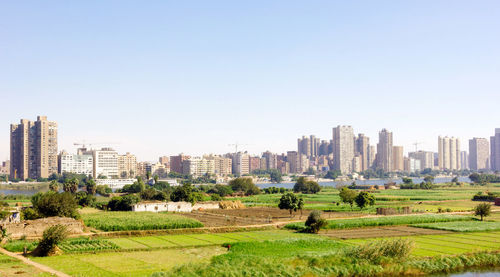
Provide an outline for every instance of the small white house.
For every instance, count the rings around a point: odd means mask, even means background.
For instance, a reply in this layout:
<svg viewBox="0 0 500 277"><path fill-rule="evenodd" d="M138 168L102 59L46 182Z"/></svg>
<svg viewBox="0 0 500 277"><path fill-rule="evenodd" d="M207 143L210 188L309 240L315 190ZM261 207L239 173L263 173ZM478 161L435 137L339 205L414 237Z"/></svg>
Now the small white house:
<svg viewBox="0 0 500 277"><path fill-rule="evenodd" d="M151 201L146 202L141 202L136 204L132 206L132 211L139 212L191 212L194 210L217 209L219 209L219 203L217 202L197 203L193 206L190 202L169 202Z"/></svg>

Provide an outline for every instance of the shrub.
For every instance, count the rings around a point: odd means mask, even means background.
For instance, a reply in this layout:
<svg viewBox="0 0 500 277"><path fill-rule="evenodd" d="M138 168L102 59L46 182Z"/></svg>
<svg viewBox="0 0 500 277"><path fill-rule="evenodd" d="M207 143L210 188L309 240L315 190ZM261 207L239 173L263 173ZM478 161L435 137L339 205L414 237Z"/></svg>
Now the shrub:
<svg viewBox="0 0 500 277"><path fill-rule="evenodd" d="M305 223L306 229L304 230L310 233L318 233L320 229L326 227L328 224L326 220L321 218L321 212L317 210L315 210L310 213Z"/></svg>
<svg viewBox="0 0 500 277"><path fill-rule="evenodd" d="M50 191L44 194L35 194L32 199L33 209L37 212L40 217L50 217L55 216L66 217L79 218L79 215L77 211L77 202L72 194L68 192L60 193Z"/></svg>
<svg viewBox="0 0 500 277"><path fill-rule="evenodd" d="M131 195L127 195L114 197L108 202L108 209L112 210L113 211L128 211L132 210L132 206L140 201L139 197L137 195L129 194Z"/></svg>
<svg viewBox="0 0 500 277"><path fill-rule="evenodd" d="M106 185L97 185L96 188L96 192L101 195L106 197L109 196L110 193L112 193L112 189L110 188Z"/></svg>
<svg viewBox="0 0 500 277"><path fill-rule="evenodd" d="M293 189L295 193L300 192L306 194L315 194L321 190L321 188L317 182L313 181L306 181L305 177L299 177Z"/></svg>
<svg viewBox="0 0 500 277"><path fill-rule="evenodd" d="M358 194L357 192L346 187L342 187L339 193L339 197L340 197L342 202L350 204L351 208L352 209L354 202Z"/></svg>
<svg viewBox="0 0 500 277"><path fill-rule="evenodd" d="M24 208L21 213L21 217L25 220L34 220L40 218L40 216L35 209L31 208Z"/></svg>
<svg viewBox="0 0 500 277"><path fill-rule="evenodd" d="M256 186L253 182L251 178L241 177L233 179L229 183L229 185L234 192L241 192L245 193L246 196L251 195L260 194L260 188Z"/></svg>
<svg viewBox="0 0 500 277"><path fill-rule="evenodd" d="M54 225L44 230L42 238L39 243L33 254L37 256L47 256L54 253L57 249L56 248L57 244L61 243L67 236L68 233L66 227L62 225Z"/></svg>
<svg viewBox="0 0 500 277"><path fill-rule="evenodd" d="M83 207L92 206L94 205L96 199L93 195L88 193L84 191L80 191L75 194L75 197L78 204L79 205Z"/></svg>
<svg viewBox="0 0 500 277"><path fill-rule="evenodd" d="M365 208L367 206L371 206L375 204L375 198L372 194L365 192L361 192L355 197L355 201L358 207L361 209Z"/></svg>

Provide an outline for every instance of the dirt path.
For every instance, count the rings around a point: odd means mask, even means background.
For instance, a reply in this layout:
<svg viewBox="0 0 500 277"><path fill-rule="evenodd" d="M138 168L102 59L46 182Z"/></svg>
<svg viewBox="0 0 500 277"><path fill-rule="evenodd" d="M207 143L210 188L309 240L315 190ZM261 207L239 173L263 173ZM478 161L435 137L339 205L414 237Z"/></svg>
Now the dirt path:
<svg viewBox="0 0 500 277"><path fill-rule="evenodd" d="M61 272L53 269L47 266L32 261L21 255L13 253L4 249L0 247L0 253L19 260L24 263L32 266L42 271L61 277L71 277L71 276Z"/></svg>

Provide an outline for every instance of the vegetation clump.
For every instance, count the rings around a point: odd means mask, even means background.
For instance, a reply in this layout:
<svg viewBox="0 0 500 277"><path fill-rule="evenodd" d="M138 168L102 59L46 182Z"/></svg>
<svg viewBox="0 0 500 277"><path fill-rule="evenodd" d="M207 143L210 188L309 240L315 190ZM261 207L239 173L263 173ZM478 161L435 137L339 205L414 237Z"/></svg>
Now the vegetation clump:
<svg viewBox="0 0 500 277"><path fill-rule="evenodd" d="M294 193L286 193L284 194L283 194L278 205L279 208L289 210L290 215L292 215L292 212L299 210L303 210L304 202L302 198L298 198Z"/></svg>
<svg viewBox="0 0 500 277"><path fill-rule="evenodd" d="M60 243L67 237L68 233L66 227L62 225L54 225L44 230L42 238L38 244L37 248L31 253L35 256L46 256L58 254L59 250L57 246Z"/></svg>
<svg viewBox="0 0 500 277"><path fill-rule="evenodd" d="M306 228L305 231L311 233L318 233L320 229L326 227L328 224L326 220L322 218L321 217L321 212L316 210L313 210L309 215L305 223Z"/></svg>
<svg viewBox="0 0 500 277"><path fill-rule="evenodd" d="M346 251L349 256L354 257L359 259L363 259L378 263L384 258L402 259L408 257L415 246L414 240L398 238L400 239L388 239L378 240L359 246L350 249Z"/></svg>
<svg viewBox="0 0 500 277"><path fill-rule="evenodd" d="M234 192L241 192L248 196L249 195L253 195L260 194L260 188L256 186L253 182L251 178L244 177L240 177L234 179L229 182L229 186L231 187Z"/></svg>
<svg viewBox="0 0 500 277"><path fill-rule="evenodd" d="M321 189L321 188L317 182L313 181L307 181L305 177L299 177L296 182L293 189L296 193L300 192L306 194L315 194L322 190Z"/></svg>
<svg viewBox="0 0 500 277"><path fill-rule="evenodd" d="M50 217L54 216L75 218L76 219L80 217L77 210L78 206L77 202L75 198L71 193L67 192L59 193L50 191L45 193L38 193L33 196L32 199L33 210L35 213L25 211L25 219L27 214L32 218L29 219L36 219L32 217Z"/></svg>
<svg viewBox="0 0 500 277"><path fill-rule="evenodd" d="M483 218L489 216L491 213L491 204L486 203L482 203L476 206L474 211L476 216L480 216L480 220L483 221Z"/></svg>

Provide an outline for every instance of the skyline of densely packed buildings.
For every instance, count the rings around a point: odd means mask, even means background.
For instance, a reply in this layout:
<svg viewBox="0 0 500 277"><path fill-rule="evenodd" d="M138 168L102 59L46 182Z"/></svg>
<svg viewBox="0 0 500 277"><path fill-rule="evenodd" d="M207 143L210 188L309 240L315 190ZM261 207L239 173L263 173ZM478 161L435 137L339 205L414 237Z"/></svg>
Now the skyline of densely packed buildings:
<svg viewBox="0 0 500 277"><path fill-rule="evenodd" d="M332 170L345 174L358 173L371 169L387 172L416 172L426 169L449 171L468 169L479 171L491 170L496 171L500 170L500 128L495 129L495 135L488 138L473 138L468 141L469 151L462 151L459 138L438 136L438 152L420 150L410 151L405 157L403 146L393 145L393 132L383 128L379 133L378 143L374 145L370 144L370 138L362 133L356 135L352 126L339 126L332 128L332 139L323 140L313 135L297 138L297 150L291 150L281 154L268 151L256 156L240 151L218 155L212 154L193 156L182 154L170 156L160 156L157 162L141 162L131 153L120 154L112 148L88 149L82 144L75 154L64 151L58 152L57 122L48 121L46 116L38 116L36 121L21 119L19 124L10 124L10 160L0 163L0 174L10 174L11 178L23 180L30 179L48 178L51 174L67 172L86 175L95 178L132 178L138 175L146 175L148 171L153 175L165 175L171 172L198 177L208 175L222 176L250 174L256 170L266 170L275 169L284 174L301 174L307 172L326 172Z"/></svg>

